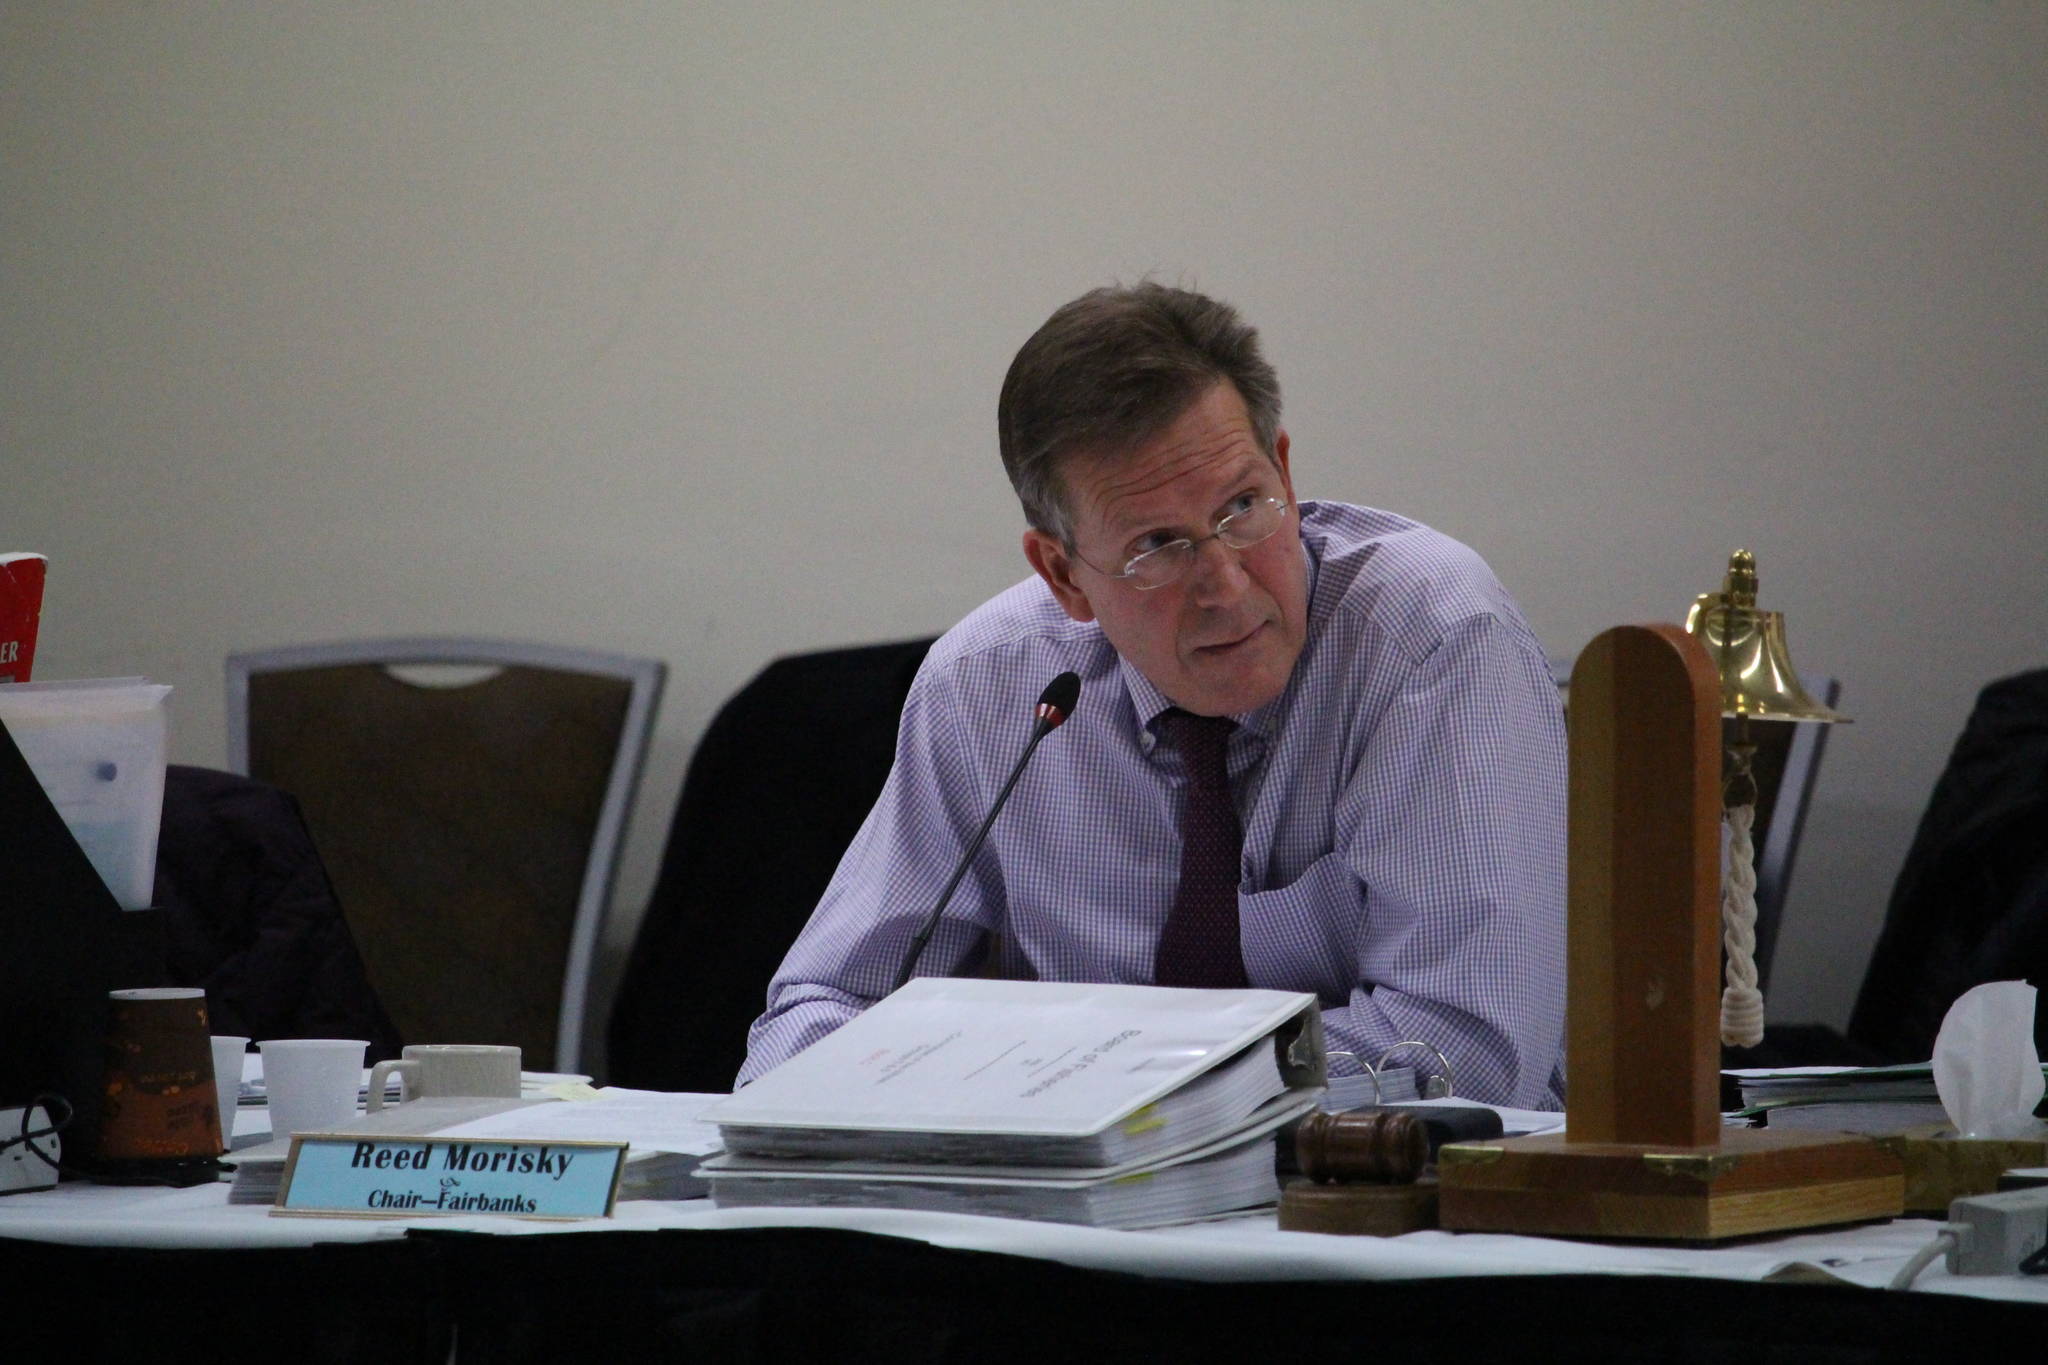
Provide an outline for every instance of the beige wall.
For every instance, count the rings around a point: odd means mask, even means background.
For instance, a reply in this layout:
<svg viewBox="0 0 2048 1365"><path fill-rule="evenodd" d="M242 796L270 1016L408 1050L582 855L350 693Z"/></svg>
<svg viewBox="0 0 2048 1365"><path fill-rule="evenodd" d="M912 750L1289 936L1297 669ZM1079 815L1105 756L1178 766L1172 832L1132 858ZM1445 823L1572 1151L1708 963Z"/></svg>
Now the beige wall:
<svg viewBox="0 0 2048 1365"><path fill-rule="evenodd" d="M994 394L1009 353L1050 308L1088 285L1152 272L1233 298L1261 325L1283 376L1300 490L1412 512L1481 548L1561 656L1614 622L1677 617L1740 543L1759 553L1767 604L1787 612L1802 669L1843 675L1856 724L1833 737L1790 906L1773 1016L1843 1021L1918 813L1979 685L2048 660L2048 383L2048 5L1983 3L1043 3L159 4L0 0L0 545L52 555L39 677L142 672L172 684L176 758L222 760L220 660L230 649L370 633L470 631L657 654L674 669L613 928L622 945L647 891L684 762L715 705L776 653L936 631L1024 570L991 435Z"/></svg>

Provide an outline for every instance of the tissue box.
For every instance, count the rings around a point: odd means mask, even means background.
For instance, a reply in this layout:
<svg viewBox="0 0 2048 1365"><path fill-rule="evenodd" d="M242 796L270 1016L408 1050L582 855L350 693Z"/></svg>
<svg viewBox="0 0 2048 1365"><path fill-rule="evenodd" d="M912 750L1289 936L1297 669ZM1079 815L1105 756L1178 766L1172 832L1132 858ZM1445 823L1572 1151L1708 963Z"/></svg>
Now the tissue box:
<svg viewBox="0 0 2048 1365"><path fill-rule="evenodd" d="M1881 1147L1899 1157L1905 1172L1905 1213L1944 1216L1955 1198L1996 1192L2000 1174L2008 1168L2048 1165L2048 1138L1962 1139L1948 1124L1930 1124L1876 1139Z"/></svg>

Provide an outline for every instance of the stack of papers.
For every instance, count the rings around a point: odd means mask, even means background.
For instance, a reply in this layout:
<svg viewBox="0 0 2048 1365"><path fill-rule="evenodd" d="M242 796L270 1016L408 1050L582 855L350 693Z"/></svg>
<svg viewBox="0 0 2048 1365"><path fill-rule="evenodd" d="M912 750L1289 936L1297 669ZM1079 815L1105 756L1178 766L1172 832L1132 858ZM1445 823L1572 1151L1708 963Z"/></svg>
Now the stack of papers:
<svg viewBox="0 0 2048 1365"><path fill-rule="evenodd" d="M1104 1169L953 1166L885 1167L877 1163L823 1162L808 1165L752 1162L736 1157L714 1157L703 1166L716 1201L723 1207L865 1207L906 1208L1126 1228L1188 1221L1275 1202L1278 1198L1272 1131L1308 1106L1290 1108L1249 1134L1240 1132L1201 1148L1164 1159Z"/></svg>
<svg viewBox="0 0 2048 1365"><path fill-rule="evenodd" d="M1742 1105L1732 1117L1762 1121L1769 1127L1885 1134L1946 1121L1929 1062L1865 1068L1819 1067L1730 1070L1740 1089Z"/></svg>
<svg viewBox="0 0 2048 1365"><path fill-rule="evenodd" d="M620 1200L649 1199L675 1200L704 1197L709 1191L696 1170L705 1157L719 1150L718 1129L698 1119L699 1112L721 1096L692 1093L669 1093L610 1087L591 1092L589 1100L513 1107L443 1129L439 1136L487 1140L508 1138L625 1141L630 1146L618 1193Z"/></svg>
<svg viewBox="0 0 2048 1365"><path fill-rule="evenodd" d="M1365 1072L1331 1077L1319 1107L1330 1112L1343 1112L1377 1105L1408 1103L1420 1099L1414 1067L1395 1067L1381 1071L1376 1077Z"/></svg>
<svg viewBox="0 0 2048 1365"><path fill-rule="evenodd" d="M700 1168L721 1206L858 1206L931 1209L1120 1227L1142 1226L1209 1216L1278 1200L1274 1133L1315 1106L1324 1079L1320 1017L1314 996L1294 993L922 978L911 983L737 1094L707 1107L702 1117L717 1124L728 1152Z"/></svg>

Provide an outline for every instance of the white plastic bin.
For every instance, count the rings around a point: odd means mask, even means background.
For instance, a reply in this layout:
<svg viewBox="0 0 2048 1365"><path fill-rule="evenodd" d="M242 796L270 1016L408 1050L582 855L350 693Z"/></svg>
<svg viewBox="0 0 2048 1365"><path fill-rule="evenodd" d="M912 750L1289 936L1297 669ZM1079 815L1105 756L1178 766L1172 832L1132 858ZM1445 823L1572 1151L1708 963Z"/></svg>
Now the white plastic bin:
<svg viewBox="0 0 2048 1365"><path fill-rule="evenodd" d="M137 678L13 684L0 686L0 719L86 855L123 909L146 909L151 903L165 779L167 736L165 700L172 688Z"/></svg>

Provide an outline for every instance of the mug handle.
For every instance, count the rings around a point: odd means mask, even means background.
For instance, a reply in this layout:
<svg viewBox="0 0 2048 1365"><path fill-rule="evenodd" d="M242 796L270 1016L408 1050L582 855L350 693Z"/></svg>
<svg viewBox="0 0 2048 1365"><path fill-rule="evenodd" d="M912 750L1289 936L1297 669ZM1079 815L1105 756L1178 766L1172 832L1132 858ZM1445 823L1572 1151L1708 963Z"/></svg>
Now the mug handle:
<svg viewBox="0 0 2048 1365"><path fill-rule="evenodd" d="M417 1082L418 1061L409 1059L394 1059L378 1062L372 1067L365 1095L365 1112L375 1112L385 1106L384 1098L389 1077L394 1074L400 1077L402 1099L410 1099Z"/></svg>

